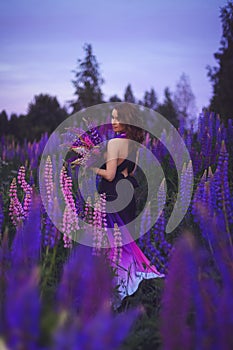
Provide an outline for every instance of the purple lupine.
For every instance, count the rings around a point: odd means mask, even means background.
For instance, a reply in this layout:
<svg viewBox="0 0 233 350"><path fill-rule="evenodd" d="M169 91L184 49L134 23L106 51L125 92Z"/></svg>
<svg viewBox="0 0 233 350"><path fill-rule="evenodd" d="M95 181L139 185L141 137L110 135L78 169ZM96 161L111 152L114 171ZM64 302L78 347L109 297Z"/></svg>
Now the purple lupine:
<svg viewBox="0 0 233 350"><path fill-rule="evenodd" d="M192 182L193 178L192 161L190 160L187 166L186 173L185 172L186 184L186 189L190 195L193 189L193 184ZM189 206L188 211L189 214L191 214L191 206ZM186 201L185 203L187 204Z"/></svg>
<svg viewBox="0 0 233 350"><path fill-rule="evenodd" d="M165 235L165 228L166 224L163 207L166 199L166 192L164 187L165 179L163 179L161 183L158 191L157 208L157 220L153 227L147 231L144 235L139 237L139 246L145 253L148 257L151 262L160 272L165 273L167 268L168 259L171 247L171 244L167 242ZM144 221L141 224L141 230L145 231L145 227L147 228L151 226L150 223L151 220L149 208L147 210Z"/></svg>
<svg viewBox="0 0 233 350"><path fill-rule="evenodd" d="M222 188L223 203L222 203L224 215L225 215L226 225L228 226L233 224L233 209L231 205L231 196L229 184L228 169L228 160L227 157L224 161L223 165ZM230 230L229 226L228 228L228 232Z"/></svg>
<svg viewBox="0 0 233 350"><path fill-rule="evenodd" d="M151 243L150 248L152 254L150 254L150 259L152 259L152 263L158 268L158 270L164 273L166 272L167 268L168 259L171 247L167 240L165 236L165 230L166 224L164 208L163 207L166 200L165 179L163 179L161 183L159 188L157 197L158 209L158 218L152 229L153 235L152 235L155 246Z"/></svg>
<svg viewBox="0 0 233 350"><path fill-rule="evenodd" d="M216 151L215 155L217 156L219 153L221 146L222 139L221 134L221 125L220 125L217 131L216 142Z"/></svg>
<svg viewBox="0 0 233 350"><path fill-rule="evenodd" d="M44 246L49 246L47 247L53 248L58 244L60 237L60 232L51 220L49 216L45 213L44 227L43 242Z"/></svg>
<svg viewBox="0 0 233 350"><path fill-rule="evenodd" d="M131 310L125 313L114 316L107 312L100 312L81 328L79 319L73 319L69 324L59 328L54 335L52 347L53 350L61 350L65 349L74 350L81 350L85 349L96 350L117 350L128 334L133 324L140 313L138 310Z"/></svg>
<svg viewBox="0 0 233 350"><path fill-rule="evenodd" d="M38 287L39 281L39 270L37 265L39 257L41 236L40 227L40 202L38 197L33 197L33 204L29 212L29 216L21 227L17 231L11 249L11 265L7 274L5 309L5 337L7 345L12 349L39 349L40 323L40 311L41 307ZM32 233L33 226L33 235Z"/></svg>
<svg viewBox="0 0 233 350"><path fill-rule="evenodd" d="M208 129L211 141L213 138L213 134L214 124L215 116L213 112L212 111L209 115L208 122Z"/></svg>
<svg viewBox="0 0 233 350"><path fill-rule="evenodd" d="M206 167L206 160L207 159L203 158L208 156L208 150L207 152L209 141L209 136L207 128L204 131L204 133L200 143L201 145L201 151L202 161L202 165L205 170Z"/></svg>
<svg viewBox="0 0 233 350"><path fill-rule="evenodd" d="M160 272L165 273L167 272L168 262L169 255L171 250L171 244L166 240L165 233L166 220L165 219L164 212L162 212L159 218L155 224L154 223L153 232L153 236L155 244L154 250L152 246L152 248L153 254L151 254L150 259L152 259L152 262Z"/></svg>
<svg viewBox="0 0 233 350"><path fill-rule="evenodd" d="M233 315L232 289L233 291L233 268L232 270L233 251L232 246L229 245L228 233L225 223L224 215L218 214L213 219L211 228L213 232L213 243L215 251L215 260L219 269L222 281L222 285L220 297L218 300L216 315L216 329L218 329L218 343L219 348L226 349L231 349L233 346L232 330L233 322L232 313Z"/></svg>
<svg viewBox="0 0 233 350"><path fill-rule="evenodd" d="M158 192L157 198L158 206L158 219L154 225L153 230L153 238L156 246L157 252L156 256L154 256L153 261L156 267L162 272L166 272L167 265L169 253L170 253L171 246L167 241L165 235L165 225L166 227L165 213L163 207L165 202L166 202L165 179L164 178L160 185Z"/></svg>
<svg viewBox="0 0 233 350"><path fill-rule="evenodd" d="M164 292L163 294L161 306L161 330L163 349L165 350L186 349L188 350L193 348L193 338L191 326L186 322L191 309L192 303L191 297L192 293L191 288L191 281L193 277L190 273L189 263L186 262L191 258L193 242L190 236L185 239L179 241L174 248L169 264L168 273L165 282Z"/></svg>
<svg viewBox="0 0 233 350"><path fill-rule="evenodd" d="M192 200L192 207L191 211L195 222L196 216L196 203L197 203L202 200L206 178L206 175L207 171L205 170L197 187Z"/></svg>
<svg viewBox="0 0 233 350"><path fill-rule="evenodd" d="M1 236L3 225L4 220L4 216L3 201L2 195L0 192L0 236Z"/></svg>
<svg viewBox="0 0 233 350"><path fill-rule="evenodd" d="M184 215L184 209L187 205L187 194L191 195L192 185L192 162L190 161L186 170L186 162L183 166L181 174L180 187L180 192L179 190L180 196L180 209Z"/></svg>
<svg viewBox="0 0 233 350"><path fill-rule="evenodd" d="M132 324L138 315L138 311L134 310L114 316L111 310L112 294L112 278L108 266L102 256L98 257L93 256L91 248L83 246L77 246L72 251L69 259L64 266L63 275L58 290L57 298L58 324L54 332L52 349L61 350L65 347L76 350L80 349L97 349L106 350L119 348L123 340L128 333Z"/></svg>
<svg viewBox="0 0 233 350"><path fill-rule="evenodd" d="M209 186L210 192L210 204L214 211L217 211L218 207L217 209L217 200L215 188L215 181L214 176L210 167L209 166L208 173L208 180L210 183L210 188Z"/></svg>
<svg viewBox="0 0 233 350"><path fill-rule="evenodd" d="M58 289L57 302L58 311L66 310L74 314L78 313L83 322L91 318L99 308L105 309L110 307L111 290L112 282L109 268L102 256L96 257L92 255L92 249L93 248L79 245L72 249L69 259L64 265L62 278Z"/></svg>
<svg viewBox="0 0 233 350"><path fill-rule="evenodd" d="M200 143L203 137L204 127L205 129L204 124L204 120L203 118L204 116L202 112L199 116L198 121L197 137L197 141Z"/></svg>
<svg viewBox="0 0 233 350"><path fill-rule="evenodd" d="M233 121L232 119L228 119L227 134L226 143L230 154L232 154L233 152L232 140L233 138Z"/></svg>
<svg viewBox="0 0 233 350"><path fill-rule="evenodd" d="M217 349L231 349L233 346L232 331L233 321L232 317L233 311L232 293L233 287L233 271L232 267L233 251L232 246L229 245L228 240L228 234L223 213L214 214L214 217L208 219L208 213L206 207L200 204L198 205L198 214L200 221L204 221L209 230L209 235L212 243L214 254L214 260L219 272L221 280L221 284L217 286L218 290L217 302L213 305L215 308L212 317L215 320L214 327L212 327L212 335L217 334L215 345Z"/></svg>
<svg viewBox="0 0 233 350"><path fill-rule="evenodd" d="M187 130L187 134L185 139L185 143L187 148L189 152L191 152L192 144L192 134L190 130Z"/></svg>
<svg viewBox="0 0 233 350"><path fill-rule="evenodd" d="M217 310L220 296L217 281L213 279L213 270L209 262L210 258L207 251L202 247L198 246L193 237L190 233L186 233L175 245L169 265L168 275L165 284L164 294L162 299L161 320L161 329L163 341L163 349L215 349L228 349L218 342L218 338L219 328L224 328L216 323ZM221 314L222 318L224 318L224 314ZM176 331L178 326L180 331Z"/></svg>
<svg viewBox="0 0 233 350"><path fill-rule="evenodd" d="M182 138L184 136L185 130L185 122L184 118L181 118L179 124L179 126L178 131Z"/></svg>
<svg viewBox="0 0 233 350"><path fill-rule="evenodd" d="M90 132L92 143L93 141L94 145L98 145L99 143L103 142L103 138L101 134L97 128L95 127L93 128L91 128Z"/></svg>
<svg viewBox="0 0 233 350"><path fill-rule="evenodd" d="M216 117L215 121L216 119L216 127L215 128L216 132L219 130L221 123L220 115L217 114Z"/></svg>
<svg viewBox="0 0 233 350"><path fill-rule="evenodd" d="M76 192L75 201L75 205L78 216L82 218L84 217L84 200L81 193L80 189L78 188Z"/></svg>
<svg viewBox="0 0 233 350"><path fill-rule="evenodd" d="M9 243L8 232L6 229L3 235L2 233L0 249L0 287L1 285L0 292L0 321L1 319L0 326L0 338L2 333L3 335L4 333L5 319L5 302L6 288L7 276L10 264L10 254Z"/></svg>
<svg viewBox="0 0 233 350"><path fill-rule="evenodd" d="M192 213L194 217L194 221L198 223L200 227L202 235L206 240L208 243L211 250L212 252L212 244L211 240L209 236L209 228L204 219L200 221L200 218L198 214L198 209L200 205L204 205L206 207L207 211L206 215L209 217L205 219L211 218L212 217L214 213L214 209L212 205L210 189L210 185L209 181L204 182L204 181L199 184L199 189L198 187L197 192L194 196L192 206Z"/></svg>
<svg viewBox="0 0 233 350"><path fill-rule="evenodd" d="M232 223L232 219L231 196L229 187L228 172L228 159L229 157L227 152L226 149L224 140L223 139L217 165L216 171L214 175L214 183L216 195L217 203L218 210L220 211L224 210L224 212L226 216L226 221L230 224Z"/></svg>

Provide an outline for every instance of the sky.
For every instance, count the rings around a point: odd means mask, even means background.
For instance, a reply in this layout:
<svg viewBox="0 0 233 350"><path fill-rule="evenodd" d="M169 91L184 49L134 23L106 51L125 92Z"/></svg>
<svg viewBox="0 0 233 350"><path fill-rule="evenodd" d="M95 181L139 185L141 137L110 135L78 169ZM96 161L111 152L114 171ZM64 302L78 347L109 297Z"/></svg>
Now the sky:
<svg viewBox="0 0 233 350"><path fill-rule="evenodd" d="M11 113L26 114L29 103L33 101L35 95L46 93L56 97L62 106L67 105L67 101L74 99L74 87L72 82L79 58L84 59L83 45L90 42L100 67L100 71L105 82L102 88L105 100L114 94L123 97L126 86L130 83L136 99L142 99L145 91L154 88L160 102L163 102L164 90L168 86L173 93L181 75L184 72L189 78L192 90L195 96L197 111L201 112L202 107L207 106L212 94L212 87L207 75L207 65L216 66L213 54L219 50L222 31L220 17L220 8L226 5L227 1L213 0L143 0L82 0L38 0L9 0L0 2L0 111L5 110L9 117Z"/></svg>

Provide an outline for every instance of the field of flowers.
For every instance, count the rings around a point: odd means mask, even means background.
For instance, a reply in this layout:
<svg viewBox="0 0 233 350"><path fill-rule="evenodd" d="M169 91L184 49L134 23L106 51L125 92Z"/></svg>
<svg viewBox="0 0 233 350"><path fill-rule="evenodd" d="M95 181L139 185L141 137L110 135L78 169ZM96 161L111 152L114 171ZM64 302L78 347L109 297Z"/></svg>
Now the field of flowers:
<svg viewBox="0 0 233 350"><path fill-rule="evenodd" d="M167 175L168 191L166 195L162 180L158 195L158 206L166 196L166 205L158 220L146 234L140 237L137 243L155 266L166 275L165 279L143 281L135 294L124 299L119 309L113 308L111 301L117 290L111 287L114 274L101 254L90 254L90 248L73 242L71 238L72 225L78 225L67 210L63 214L64 235L60 233L48 216L40 197L38 170L42 153L49 136L45 133L40 141L31 143L26 141L21 146L14 141L2 137L0 141L0 343L0 349L62 349L124 349L233 349L232 329L233 325L233 131L233 122L229 119L227 128L221 123L219 116L207 112L199 116L198 131L184 129L182 124L178 130L189 150L192 163L183 168L181 179L181 203L185 206L186 192L189 187L191 164L194 172L194 189L191 204L181 224L170 234L165 234L165 227L174 203L174 194L177 190L177 177L174 163L162 143L146 137L146 145L152 149ZM88 202L82 207L77 187L72 185L71 170L69 166L60 173L60 182L66 204L88 220L93 220ZM46 165L46 198L56 208L56 203L51 196L53 173L52 161L48 157Z"/></svg>

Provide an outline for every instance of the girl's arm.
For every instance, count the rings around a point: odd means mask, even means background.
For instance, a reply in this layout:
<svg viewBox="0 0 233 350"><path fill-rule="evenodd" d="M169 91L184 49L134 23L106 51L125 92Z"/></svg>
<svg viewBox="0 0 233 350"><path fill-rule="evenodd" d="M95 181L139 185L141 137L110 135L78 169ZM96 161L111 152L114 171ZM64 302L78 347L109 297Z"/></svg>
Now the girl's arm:
<svg viewBox="0 0 233 350"><path fill-rule="evenodd" d="M117 166L117 162L119 151L119 139L113 139L109 141L107 147L107 154L106 169L102 169L95 167L91 168L96 174L101 176L107 180L111 182L115 178Z"/></svg>

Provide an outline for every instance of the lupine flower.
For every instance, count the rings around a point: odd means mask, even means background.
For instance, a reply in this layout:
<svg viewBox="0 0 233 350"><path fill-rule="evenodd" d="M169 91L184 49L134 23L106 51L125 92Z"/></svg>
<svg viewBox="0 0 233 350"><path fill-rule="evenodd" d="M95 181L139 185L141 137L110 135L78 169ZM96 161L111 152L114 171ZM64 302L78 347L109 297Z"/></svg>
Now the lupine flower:
<svg viewBox="0 0 233 350"><path fill-rule="evenodd" d="M102 223L103 233L103 241L102 243L103 247L107 247L108 245L107 228L107 222L106 205L106 193L102 193L100 194L101 206Z"/></svg>
<svg viewBox="0 0 233 350"><path fill-rule="evenodd" d="M25 170L24 166L21 166L18 172L18 182L25 194L22 205L20 201L19 201L17 193L17 187L16 178L13 179L11 183L9 192L10 196L9 214L12 221L15 226L16 226L25 219L28 215L31 203L32 197L32 187L26 182L25 177Z"/></svg>
<svg viewBox="0 0 233 350"><path fill-rule="evenodd" d="M9 192L10 200L9 211L9 215L14 225L17 226L25 217L25 213L22 205L18 198L17 191L17 187L16 178L13 178L12 182L11 183Z"/></svg>
<svg viewBox="0 0 233 350"><path fill-rule="evenodd" d="M60 283L57 296L58 324L53 337L53 349L59 350L67 347L70 349L97 349L106 350L119 348L124 338L128 333L133 322L138 315L138 311L133 310L116 316L113 315L111 310L112 294L112 278L108 266L102 256L98 257L93 256L90 247L78 246L73 249L70 257L64 268L62 279Z"/></svg>
<svg viewBox="0 0 233 350"><path fill-rule="evenodd" d="M102 203L101 196L98 196L96 192L95 196L95 200L93 216L94 233L93 234L93 255L100 255L102 246L104 242L103 243L104 240L105 228L103 228Z"/></svg>
<svg viewBox="0 0 233 350"><path fill-rule="evenodd" d="M45 194L47 202L47 204L50 203L53 199L53 189L54 185L53 172L52 162L50 156L48 156L45 163L44 177L45 179Z"/></svg>
<svg viewBox="0 0 233 350"><path fill-rule="evenodd" d="M0 252L0 287L1 285L0 292L0 321L1 319L0 326L0 338L2 333L3 335L4 333L4 329L5 323L4 325L5 315L5 304L6 288L6 284L8 277L8 271L10 266L11 256L9 246L9 237L8 232L6 229L5 231L2 235L1 239Z"/></svg>
<svg viewBox="0 0 233 350"><path fill-rule="evenodd" d="M2 230L4 219L3 204L2 194L0 192L0 237L1 235Z"/></svg>
<svg viewBox="0 0 233 350"><path fill-rule="evenodd" d="M80 128L69 128L68 132L74 135L72 141L68 142L66 133L65 135L66 141L62 146L66 146L69 150L75 152L76 156L72 156L71 158L67 159L67 163L70 163L73 169L76 166L94 166L96 162L97 158L103 157L103 145L98 144L102 142L102 138L96 126L94 126L93 122L85 120L86 124L88 124L88 131L85 131Z"/></svg>
<svg viewBox="0 0 233 350"><path fill-rule="evenodd" d="M72 234L74 234L79 230L78 217L76 210L75 202L72 193L72 179L68 176L67 175L65 167L62 167L62 168L60 176L60 184L63 195L65 202L65 209L63 215L63 217L62 230L64 234L63 237L64 243L64 247L69 248L72 246Z"/></svg>
<svg viewBox="0 0 233 350"><path fill-rule="evenodd" d="M122 256L122 240L121 233L117 224L118 223L114 223L114 246L113 261L116 265L120 264Z"/></svg>
<svg viewBox="0 0 233 350"><path fill-rule="evenodd" d="M40 227L40 203L38 197L33 197L33 205L30 210L29 216L21 227L17 231L13 243L11 251L11 265L7 274L5 309L5 337L7 345L11 349L39 349L40 323L40 305L38 285L39 281L39 271L37 265L39 257L41 236ZM31 232L33 226L33 234Z"/></svg>
<svg viewBox="0 0 233 350"><path fill-rule="evenodd" d="M187 349L187 350L192 349L193 343L193 338L191 326L188 323L188 317L191 311L191 305L192 307L191 298L192 294L191 287L191 279L196 277L192 276L190 272L190 266L187 262L192 259L193 243L191 236L177 244L173 252L169 265L167 277L165 281L165 287L162 301L161 324L161 328L163 347L164 350Z"/></svg>
<svg viewBox="0 0 233 350"><path fill-rule="evenodd" d="M46 202L46 206L48 213L45 210L44 206L42 206L44 222L43 241L44 245L53 248L58 242L60 238L60 233L57 227L53 223L48 215L49 214L52 218L56 218L59 214L58 212L57 197L54 197L54 180L52 162L50 156L48 156L45 163L45 169L44 173L45 181L45 190L44 197Z"/></svg>
<svg viewBox="0 0 233 350"><path fill-rule="evenodd" d="M107 303L111 295L111 284L112 286L110 271L102 256L98 257L93 256L91 247L88 247L79 245L74 247L66 264L64 265L62 279L58 291L58 307L59 311L68 310L74 314L78 312L83 319L83 321L92 317L94 312L101 307L104 308L110 308L111 305Z"/></svg>
<svg viewBox="0 0 233 350"><path fill-rule="evenodd" d="M18 177L17 177L19 185L20 185L25 194L23 202L23 208L25 217L27 217L31 203L32 193L32 187L26 182L25 177L25 167L23 166L22 165L19 169L18 173Z"/></svg>
<svg viewBox="0 0 233 350"><path fill-rule="evenodd" d="M92 206L91 197L88 197L85 203L84 214L84 218L87 223L91 225L93 222L93 217Z"/></svg>
<svg viewBox="0 0 233 350"><path fill-rule="evenodd" d="M165 177L161 183L158 191L157 200L157 220L151 229L142 236L140 237L139 242L140 247L141 247L150 260L151 263L156 266L157 269L163 273L166 273L169 255L171 248L171 244L167 240L165 234L165 229L166 223L164 211L164 204L166 199L165 182ZM146 227L150 227L151 225L150 223L151 219L148 210L148 215L145 215L146 221ZM142 223L141 229L145 230L145 229Z"/></svg>
<svg viewBox="0 0 233 350"><path fill-rule="evenodd" d="M50 248L54 248L54 246L58 244L60 237L60 232L51 220L49 216L45 212L44 229L43 242L45 246L49 246Z"/></svg>
<svg viewBox="0 0 233 350"><path fill-rule="evenodd" d="M186 138L185 140L186 146L189 152L191 152L192 146L192 134L190 130L189 131L188 129Z"/></svg>
<svg viewBox="0 0 233 350"><path fill-rule="evenodd" d="M198 206L198 210L197 214L200 222L205 222L205 225L208 226L209 233L209 237L211 241L213 252L213 257L216 268L217 267L220 277L220 284L215 287L217 290L217 296L212 309L212 320L215 320L214 324L210 321L212 325L211 331L212 337L215 335L215 344L216 348L227 349L231 349L233 345L232 336L232 328L233 322L232 318L233 308L232 298L233 282L233 271L232 267L233 249L231 245L229 245L229 237L226 226L223 213L215 213L213 217L209 217L207 208L200 203ZM218 281L216 277L216 283ZM212 290L213 292L213 285Z"/></svg>
<svg viewBox="0 0 233 350"><path fill-rule="evenodd" d="M184 166L181 173L180 192L181 209L184 214L184 208L187 208L187 197L190 198L192 191L192 180L193 176L192 167L192 161L190 160L186 169L186 163Z"/></svg>

